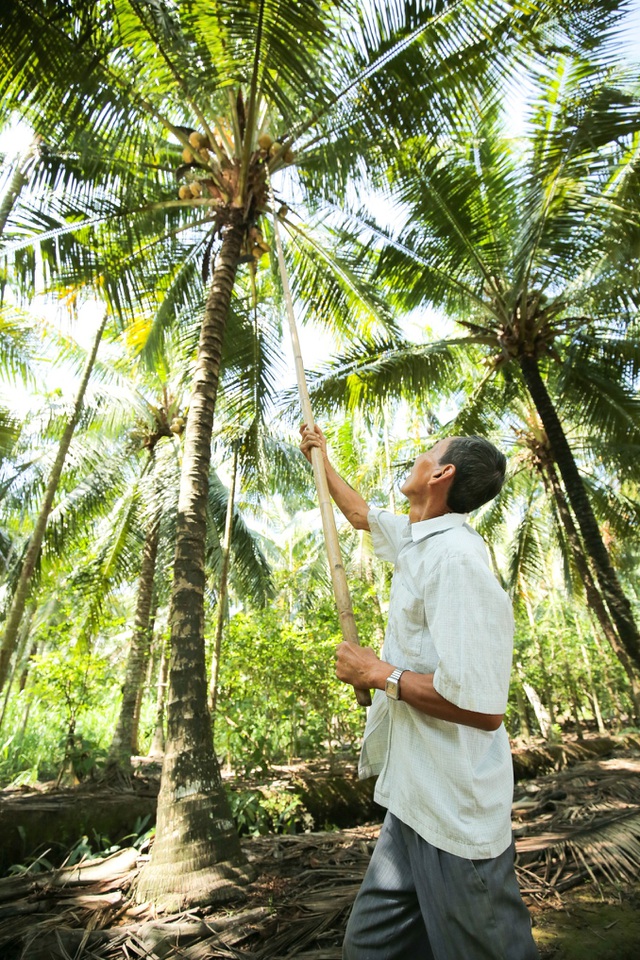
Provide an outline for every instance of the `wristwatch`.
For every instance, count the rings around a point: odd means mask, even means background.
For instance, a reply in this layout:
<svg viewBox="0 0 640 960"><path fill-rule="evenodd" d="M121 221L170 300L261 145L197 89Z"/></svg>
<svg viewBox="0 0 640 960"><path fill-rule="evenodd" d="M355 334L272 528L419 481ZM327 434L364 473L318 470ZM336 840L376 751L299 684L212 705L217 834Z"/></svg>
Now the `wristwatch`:
<svg viewBox="0 0 640 960"><path fill-rule="evenodd" d="M403 672L406 672L401 668L395 668L389 677L385 680L385 692L388 698L396 701L400 700L400 678Z"/></svg>

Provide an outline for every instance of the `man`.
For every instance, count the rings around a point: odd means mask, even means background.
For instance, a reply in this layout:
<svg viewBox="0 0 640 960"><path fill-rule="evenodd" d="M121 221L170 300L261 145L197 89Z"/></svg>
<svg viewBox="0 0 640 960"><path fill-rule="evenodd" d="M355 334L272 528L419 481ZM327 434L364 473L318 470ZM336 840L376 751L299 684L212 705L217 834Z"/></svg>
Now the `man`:
<svg viewBox="0 0 640 960"><path fill-rule="evenodd" d="M510 819L513 785L510 746L502 720L507 702L513 631L511 603L491 572L483 539L465 522L465 514L493 498L501 489L506 467L505 456L482 437L455 437L440 441L417 458L401 489L409 502L409 519L370 507L334 470L327 457L325 435L317 428L301 427L303 453L310 460L313 446L322 450L331 496L353 527L371 531L377 555L395 563L382 660L371 649L343 641L337 649L336 676L353 687L374 689L360 760L360 777L378 776L374 798L388 809L380 836L347 926L343 956L347 960L534 960L538 957L527 912L516 883Z"/></svg>

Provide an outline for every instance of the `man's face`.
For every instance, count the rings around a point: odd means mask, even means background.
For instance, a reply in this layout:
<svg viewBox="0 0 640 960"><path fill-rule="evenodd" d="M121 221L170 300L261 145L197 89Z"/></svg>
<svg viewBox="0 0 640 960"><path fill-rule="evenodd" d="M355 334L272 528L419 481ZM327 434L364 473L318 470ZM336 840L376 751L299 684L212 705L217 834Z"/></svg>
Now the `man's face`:
<svg viewBox="0 0 640 960"><path fill-rule="evenodd" d="M437 442L431 449L417 457L411 471L399 489L407 497L425 494L430 480L440 467L441 463L451 439L445 439Z"/></svg>

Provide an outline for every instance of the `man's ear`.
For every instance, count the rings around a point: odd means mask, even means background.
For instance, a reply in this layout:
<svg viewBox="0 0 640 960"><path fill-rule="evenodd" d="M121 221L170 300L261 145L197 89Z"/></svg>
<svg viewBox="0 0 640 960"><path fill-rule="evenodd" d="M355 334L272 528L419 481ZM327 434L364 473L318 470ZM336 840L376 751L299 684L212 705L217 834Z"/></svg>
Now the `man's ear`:
<svg viewBox="0 0 640 960"><path fill-rule="evenodd" d="M444 481L452 481L456 470L455 465L451 463L439 464L432 475L429 483L438 483Z"/></svg>

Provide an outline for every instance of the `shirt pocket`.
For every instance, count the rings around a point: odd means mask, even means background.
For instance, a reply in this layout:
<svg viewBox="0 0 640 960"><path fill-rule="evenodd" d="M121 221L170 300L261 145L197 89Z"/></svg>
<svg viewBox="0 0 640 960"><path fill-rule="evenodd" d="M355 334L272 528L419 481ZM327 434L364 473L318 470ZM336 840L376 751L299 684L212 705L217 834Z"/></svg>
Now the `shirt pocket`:
<svg viewBox="0 0 640 960"><path fill-rule="evenodd" d="M400 648L414 663L421 658L426 634L426 619L424 601L416 596L402 583L398 595L399 606L398 631L398 640Z"/></svg>

